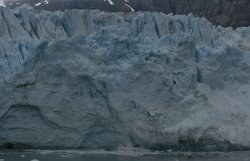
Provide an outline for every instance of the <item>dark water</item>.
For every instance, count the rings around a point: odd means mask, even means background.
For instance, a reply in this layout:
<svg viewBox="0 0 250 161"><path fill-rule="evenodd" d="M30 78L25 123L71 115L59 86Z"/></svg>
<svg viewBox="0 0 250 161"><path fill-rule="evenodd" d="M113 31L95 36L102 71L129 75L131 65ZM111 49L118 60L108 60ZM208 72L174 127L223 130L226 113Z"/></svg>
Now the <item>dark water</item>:
<svg viewBox="0 0 250 161"><path fill-rule="evenodd" d="M136 151L122 151L116 152L94 151L54 151L46 151L0 151L0 161L250 161L250 152L229 152L221 153L223 152L205 153L174 153L170 152L166 153L156 153Z"/></svg>

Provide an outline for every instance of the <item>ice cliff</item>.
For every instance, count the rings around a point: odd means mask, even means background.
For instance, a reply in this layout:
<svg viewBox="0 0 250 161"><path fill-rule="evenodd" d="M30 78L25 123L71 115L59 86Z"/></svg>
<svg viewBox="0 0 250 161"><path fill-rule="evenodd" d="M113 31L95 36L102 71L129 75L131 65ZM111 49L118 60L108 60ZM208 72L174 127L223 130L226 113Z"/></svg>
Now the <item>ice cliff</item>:
<svg viewBox="0 0 250 161"><path fill-rule="evenodd" d="M111 13L94 10L68 10L64 12L39 11L27 6L22 6L14 11L0 6L0 145L4 147L53 148L94 148L115 149L121 147L139 147L157 150L167 150L172 148L178 150L225 150L248 149L250 144L250 27L234 29L230 28L215 27L205 19L188 16L176 16L160 13L140 12L128 14L124 13Z"/></svg>

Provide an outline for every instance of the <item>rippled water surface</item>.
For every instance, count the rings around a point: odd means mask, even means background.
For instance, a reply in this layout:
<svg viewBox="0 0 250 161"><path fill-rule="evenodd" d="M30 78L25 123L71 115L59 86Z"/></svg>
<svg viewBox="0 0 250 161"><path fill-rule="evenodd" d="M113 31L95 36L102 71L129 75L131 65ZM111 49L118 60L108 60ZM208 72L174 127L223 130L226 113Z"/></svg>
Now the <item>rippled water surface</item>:
<svg viewBox="0 0 250 161"><path fill-rule="evenodd" d="M48 151L44 150L28 151L6 151L0 150L0 161L250 161L250 152L223 152L201 153L194 153L184 152L172 153L174 152L162 153L158 152L153 153L148 151L118 151L114 152L98 151L82 151L78 150L58 151Z"/></svg>

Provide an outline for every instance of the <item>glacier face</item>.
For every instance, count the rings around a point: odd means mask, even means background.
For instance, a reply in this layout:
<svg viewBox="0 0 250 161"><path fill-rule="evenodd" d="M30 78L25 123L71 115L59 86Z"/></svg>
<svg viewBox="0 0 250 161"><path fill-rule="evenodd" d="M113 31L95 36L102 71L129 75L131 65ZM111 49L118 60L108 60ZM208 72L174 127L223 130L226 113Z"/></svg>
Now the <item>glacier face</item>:
<svg viewBox="0 0 250 161"><path fill-rule="evenodd" d="M60 12L37 11L28 6L23 6L13 11L0 6L0 83L0 146L5 146L40 148L60 148L113 149L121 147L140 147L158 150L166 150L171 148L179 150L223 150L244 149L250 147L250 81L250 27L234 29L230 28L215 27L205 19L195 18L191 15L187 16L176 16L159 13L140 12L128 14L124 13L110 13L93 10L71 10Z"/></svg>

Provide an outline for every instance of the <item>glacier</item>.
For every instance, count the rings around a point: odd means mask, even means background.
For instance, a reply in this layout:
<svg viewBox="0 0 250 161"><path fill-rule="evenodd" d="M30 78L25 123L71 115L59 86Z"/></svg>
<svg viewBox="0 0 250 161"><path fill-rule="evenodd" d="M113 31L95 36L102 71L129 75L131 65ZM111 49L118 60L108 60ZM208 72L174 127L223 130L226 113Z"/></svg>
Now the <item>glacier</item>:
<svg viewBox="0 0 250 161"><path fill-rule="evenodd" d="M170 149L179 150L205 151L224 150L244 150L250 147L250 34L250 27L245 27L234 29L230 28L216 27L205 19L195 17L191 14L187 16L166 14L156 12L116 13L103 12L98 10L71 10L50 12L41 10L35 10L29 6L25 5L13 10L0 6L0 143L1 147L65 149L104 149L111 150L123 147L140 148L155 150L166 150Z"/></svg>

